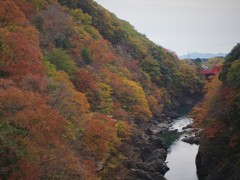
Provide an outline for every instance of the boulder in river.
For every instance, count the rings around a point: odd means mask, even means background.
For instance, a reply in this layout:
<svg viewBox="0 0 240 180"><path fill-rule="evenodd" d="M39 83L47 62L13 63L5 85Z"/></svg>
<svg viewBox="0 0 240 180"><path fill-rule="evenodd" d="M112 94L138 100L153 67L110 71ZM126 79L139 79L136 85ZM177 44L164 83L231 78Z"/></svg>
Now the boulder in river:
<svg viewBox="0 0 240 180"><path fill-rule="evenodd" d="M200 137L196 136L188 136L190 137L186 137L181 140L181 141L191 144L199 144L200 142Z"/></svg>
<svg viewBox="0 0 240 180"><path fill-rule="evenodd" d="M182 128L182 130L186 130L187 129L192 128L192 124L188 124L188 125Z"/></svg>
<svg viewBox="0 0 240 180"><path fill-rule="evenodd" d="M147 172L155 173L159 173L163 175L169 170L169 169L165 162L163 161L165 160L159 159L155 159L155 160L148 162L140 162L135 164L136 168Z"/></svg>

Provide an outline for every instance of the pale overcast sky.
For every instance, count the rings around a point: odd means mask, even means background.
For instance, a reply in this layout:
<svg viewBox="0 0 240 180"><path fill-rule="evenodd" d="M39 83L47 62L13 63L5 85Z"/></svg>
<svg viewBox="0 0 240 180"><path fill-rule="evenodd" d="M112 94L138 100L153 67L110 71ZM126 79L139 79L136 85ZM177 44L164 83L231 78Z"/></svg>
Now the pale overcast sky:
<svg viewBox="0 0 240 180"><path fill-rule="evenodd" d="M240 0L94 0L97 2L120 18L129 22L134 26L137 31L146 35L149 39L158 44L177 53L179 55L187 54L188 52L199 52L204 53L208 52L213 53L219 53L217 52L228 53L240 40Z"/></svg>

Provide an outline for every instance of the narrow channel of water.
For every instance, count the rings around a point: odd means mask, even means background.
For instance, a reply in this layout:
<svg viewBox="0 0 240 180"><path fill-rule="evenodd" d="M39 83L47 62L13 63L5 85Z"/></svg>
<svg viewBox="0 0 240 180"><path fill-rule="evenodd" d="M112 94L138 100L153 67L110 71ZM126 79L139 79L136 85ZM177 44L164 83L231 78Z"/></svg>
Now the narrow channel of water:
<svg viewBox="0 0 240 180"><path fill-rule="evenodd" d="M192 123L192 118L182 117L173 122L173 124L172 128L174 129L178 129L178 132L170 132L165 134L163 138L164 138L166 145L167 143L168 150L167 161L166 159L167 164L170 169L165 175L165 177L169 180L198 180L198 178L196 172L195 158L198 150L198 146L196 145L191 145L187 143L181 141L181 140L186 134L187 133L182 131L182 127L184 127L187 125Z"/></svg>

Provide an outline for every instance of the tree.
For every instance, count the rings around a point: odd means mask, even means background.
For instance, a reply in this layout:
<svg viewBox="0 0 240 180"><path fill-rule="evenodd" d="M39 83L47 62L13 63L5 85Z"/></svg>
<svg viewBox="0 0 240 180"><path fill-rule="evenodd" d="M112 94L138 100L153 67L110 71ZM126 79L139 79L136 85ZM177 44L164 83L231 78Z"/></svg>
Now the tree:
<svg viewBox="0 0 240 180"><path fill-rule="evenodd" d="M14 1L10 0L2 0L0 3L0 28L2 28L8 26L19 25L25 22L26 22L26 20L24 15L21 11L20 8L16 5Z"/></svg>
<svg viewBox="0 0 240 180"><path fill-rule="evenodd" d="M96 107L93 107L93 110L97 110L95 111L100 112L104 114L110 114L111 111L113 106L112 93L112 89L109 85L102 83L101 83L97 85L98 87L96 91L98 97L98 101L96 103Z"/></svg>
<svg viewBox="0 0 240 180"><path fill-rule="evenodd" d="M66 13L62 7L56 2L46 6L46 9L40 12L38 17L42 18L43 22L42 26L41 27L41 46L45 48L53 48L55 47L60 48L67 49L71 48L71 44L69 40L72 35L73 31L72 26L73 28L73 23L72 18L66 14Z"/></svg>
<svg viewBox="0 0 240 180"><path fill-rule="evenodd" d="M227 76L229 69L234 61L235 61L240 58L240 43L238 43L231 51L227 56L226 55L225 61L222 68L222 72L220 74L219 78L224 82L226 82L227 78Z"/></svg>
<svg viewBox="0 0 240 180"><path fill-rule="evenodd" d="M40 61L42 57L41 49L39 47L39 43L38 34L35 28L28 26L23 28L19 27L14 31L10 32L6 29L2 29L0 30L2 42L2 49L0 59L1 62L0 67L0 73L2 77L12 77L14 81L20 84L24 83L24 79L27 76L33 80L26 82L29 83L34 82L34 86L40 88L43 81L42 76L43 78L43 69ZM32 86L30 83L30 87Z"/></svg>
<svg viewBox="0 0 240 180"><path fill-rule="evenodd" d="M230 106L230 111L229 113L230 117L230 121L231 125L235 131L236 130L239 131L240 125L240 93L238 92L234 97L234 98L231 103Z"/></svg>
<svg viewBox="0 0 240 180"><path fill-rule="evenodd" d="M53 64L56 66L57 70L62 70L69 74L70 77L73 77L77 70L76 66L73 59L63 50L57 48L53 48L51 52L50 51L47 57L47 61L48 60Z"/></svg>
<svg viewBox="0 0 240 180"><path fill-rule="evenodd" d="M87 14L88 13L83 13L81 9L71 9L70 11L70 15L79 23L83 24L84 25L91 25L92 23L92 17Z"/></svg>
<svg viewBox="0 0 240 180"><path fill-rule="evenodd" d="M162 77L160 66L160 64L149 56L147 57L141 62L141 66L143 70L144 71L151 77L151 81L155 82L156 84L160 84Z"/></svg>
<svg viewBox="0 0 240 180"><path fill-rule="evenodd" d="M85 63L85 64L89 64L93 63L94 59L93 53L87 48L83 48L81 54L83 59Z"/></svg>
<svg viewBox="0 0 240 180"><path fill-rule="evenodd" d="M112 83L113 89L113 95L120 103L122 108L136 117L136 121L148 120L150 119L152 115L149 109L148 103L146 99L145 93L142 88L139 84L126 78L117 78L119 79L115 79Z"/></svg>
<svg viewBox="0 0 240 180"><path fill-rule="evenodd" d="M116 122L112 119L104 115L97 113L95 114L94 114L86 120L85 125L85 129L84 134L82 140L82 147L84 147L81 151L89 157L89 158L94 159L95 162L100 162L106 160L109 154L113 151L118 147L120 142L118 136L117 138Z"/></svg>
<svg viewBox="0 0 240 180"><path fill-rule="evenodd" d="M55 111L44 103L44 99L40 95L29 92L24 92L19 89L8 83L10 85L3 85L4 89L0 88L0 111L1 117L0 122L6 126L7 126L8 130L15 129L12 134L13 142L14 144L14 141L18 143L20 147L26 147L21 149L28 151L16 159L20 162L23 155L25 160L31 163L31 159L27 160L26 153L34 158L41 158L41 162L37 162L40 164L33 163L38 166L42 163L46 161L49 163L49 170L53 167L52 165L55 154L53 154L53 149L51 150L48 148L50 144L54 147L58 146L60 136L63 126L63 118ZM12 151L16 154L19 148L17 148ZM23 174L29 170L27 169L23 169ZM1 84L5 83L1 80ZM15 167L17 163L15 160ZM10 134L11 132L5 132ZM49 151L47 155L46 151Z"/></svg>
<svg viewBox="0 0 240 180"><path fill-rule="evenodd" d="M96 82L97 82L96 78L95 78L93 73L87 69L83 68L80 68L76 74L76 78L74 83L75 85L77 90L81 92L85 92L83 93L89 92L94 89L96 88Z"/></svg>
<svg viewBox="0 0 240 180"><path fill-rule="evenodd" d="M67 129L66 124L66 119L57 111L47 104L46 99L40 94L22 90L16 87L12 81L7 81L1 78L0 81L0 130L1 148L0 146L1 154L0 158L4 159L0 164L0 169L4 171L4 176L0 173L1 177L26 179L27 177L35 179L36 178L44 178L57 179L55 178L71 179L74 177L79 179L80 177L85 178L88 176L94 178L93 175L88 174L90 171L85 163L69 149L69 146L66 141L62 136ZM5 139L7 135L9 139Z"/></svg>
<svg viewBox="0 0 240 180"><path fill-rule="evenodd" d="M227 82L233 87L237 89L238 88L239 90L240 86L240 70L239 72L240 68L240 59L239 59L235 61L234 61L231 66L228 72L227 77Z"/></svg>

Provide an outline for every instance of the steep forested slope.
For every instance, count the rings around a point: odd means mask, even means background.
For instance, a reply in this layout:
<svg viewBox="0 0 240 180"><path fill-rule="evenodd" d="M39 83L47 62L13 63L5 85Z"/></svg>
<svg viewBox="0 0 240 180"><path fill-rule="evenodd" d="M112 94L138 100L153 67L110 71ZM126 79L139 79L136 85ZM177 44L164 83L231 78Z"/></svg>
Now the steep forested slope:
<svg viewBox="0 0 240 180"><path fill-rule="evenodd" d="M162 111L196 99L201 91L202 82L195 68L179 61L173 53L161 47L154 44L144 36L135 31L129 23L122 21L91 0L58 1L52 0L1 0L0 5L0 178L5 179L11 178L30 179L97 179L97 171L100 171L108 159L109 164L100 175L104 178L110 173L112 178L127 177L131 168L126 162L140 157L131 142L135 142L139 146L149 145L144 133L140 128L149 122L152 117L161 118ZM159 140L152 139L158 146L162 144ZM160 177L160 174L152 173L155 177Z"/></svg>
<svg viewBox="0 0 240 180"><path fill-rule="evenodd" d="M240 124L240 88L239 84L240 80L240 46L238 43L228 55L227 55L220 74L219 78L216 76L212 81L207 83L207 93L202 103L194 108L197 123L201 125L204 129L200 146L196 161L198 172L200 179L213 180L225 179L232 180L239 179L240 175L239 171L240 167L240 130L239 132Z"/></svg>

